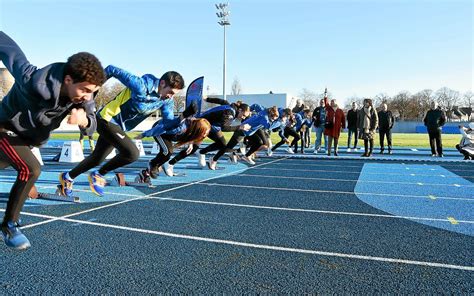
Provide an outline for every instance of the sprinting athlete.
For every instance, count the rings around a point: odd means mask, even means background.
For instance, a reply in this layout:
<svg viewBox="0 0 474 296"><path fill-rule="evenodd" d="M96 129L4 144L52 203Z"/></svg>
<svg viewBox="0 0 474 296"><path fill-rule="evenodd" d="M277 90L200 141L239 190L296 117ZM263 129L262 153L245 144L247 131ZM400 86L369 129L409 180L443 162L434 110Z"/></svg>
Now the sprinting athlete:
<svg viewBox="0 0 474 296"><path fill-rule="evenodd" d="M264 128L270 129L272 122L276 121L279 117L278 110L276 106L270 107L272 108L265 109L258 113L252 116L243 122L242 125L249 125L249 127L246 131L243 129L236 130L233 135L225 147L218 151L215 156L209 159L209 168L215 171L218 159L225 153L228 152L233 152L234 147L246 136L251 136L256 133L259 129ZM255 146L250 150L241 158L250 164L255 164L249 156L256 151Z"/></svg>
<svg viewBox="0 0 474 296"><path fill-rule="evenodd" d="M241 129L249 128L249 126L232 126L232 122L236 119L243 121L250 115L250 109L248 105L241 102L229 103L228 101L216 98L207 98L206 101L210 103L214 103L222 105L210 109L196 117L206 119L211 125L211 129L207 137L214 142L206 147L199 150L199 145L193 145L193 149L190 153L188 149L184 149L178 153L175 157L170 160L163 165L164 172L169 176L173 176L174 165L181 160L194 153L197 152L200 167L206 166L205 157L206 153L219 150L223 148L227 145L223 132L232 132Z"/></svg>
<svg viewBox="0 0 474 296"><path fill-rule="evenodd" d="M286 144L290 144L290 139L289 141L288 137L291 136L295 139L300 139L300 137L298 133L294 128L295 120L295 115L291 112L290 114L291 109L286 109L289 114L288 119L286 123L281 125L278 129L277 129L273 131L278 131L281 140L273 146L271 150L274 152L274 151L282 145L286 143ZM290 146L287 151L292 154L293 153L293 151Z"/></svg>
<svg viewBox="0 0 474 296"><path fill-rule="evenodd" d="M294 153L297 153L298 149L298 143L300 139L301 141L301 153L304 153L305 142L304 133L304 129L306 128L310 128L311 124L312 124L310 111L309 109L305 109L299 113L295 113L294 115L295 119L295 128L294 126L295 131L299 134L299 137L293 139L292 143L290 145L292 148L294 145ZM291 153L291 150L289 150L289 153Z"/></svg>
<svg viewBox="0 0 474 296"><path fill-rule="evenodd" d="M66 116L70 115L68 122L87 129L94 129L96 125L94 95L105 80L105 75L101 63L94 55L84 52L78 53L69 57L66 63L53 63L40 69L30 63L18 45L8 36L0 31L0 59L15 79L14 85L2 101L0 105L0 167L5 168L11 165L17 173L16 181L11 188L5 213L1 227L2 236L7 246L16 249L26 249L31 246L29 241L19 228L20 212L30 191L41 172L41 166L29 147L39 146L47 142L51 132L58 127Z"/></svg>
<svg viewBox="0 0 474 296"><path fill-rule="evenodd" d="M160 150L156 157L149 161L149 167L141 171L139 175L141 182L149 183L149 178L157 178L160 167L169 160L175 147L179 147L188 144L187 153L190 154L194 145L199 146L203 139L208 136L211 129L211 125L206 119L200 118L187 118L176 127L174 126L170 127L165 125L160 122L151 129L137 136L136 139L140 139L144 137L153 137L159 146ZM175 146L172 142L176 142Z"/></svg>
<svg viewBox="0 0 474 296"><path fill-rule="evenodd" d="M112 65L105 69L108 78L114 77L127 87L116 96L116 97L97 112L97 131L99 135L95 150L86 158L70 171L61 173L59 177L62 193L68 196L72 195L73 180L81 174L101 164L115 147L119 151L117 155L103 165L97 170L89 173L89 182L92 192L101 197L104 193L105 180L104 176L109 172L136 161L139 157L139 150L126 133L131 130L153 113L160 109L164 122L173 120L173 96L184 87L184 82L182 77L179 73L172 71L167 72L159 79L149 73L140 77Z"/></svg>

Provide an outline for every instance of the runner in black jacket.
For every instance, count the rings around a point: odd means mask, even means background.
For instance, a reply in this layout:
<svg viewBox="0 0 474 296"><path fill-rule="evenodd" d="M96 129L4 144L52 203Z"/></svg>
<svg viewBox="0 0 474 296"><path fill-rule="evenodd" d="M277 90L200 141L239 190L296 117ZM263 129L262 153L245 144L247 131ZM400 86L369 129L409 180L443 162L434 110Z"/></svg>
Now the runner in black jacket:
<svg viewBox="0 0 474 296"><path fill-rule="evenodd" d="M0 168L11 166L18 172L17 178L11 189L4 218L1 228L5 243L10 247L17 249L27 249L30 245L28 239L21 232L19 228L19 215L29 192L40 174L40 164L29 148L46 143L52 130L58 128L65 117L70 114L69 123L78 125L85 128L92 129L96 127L94 95L105 80L105 75L99 60L91 54L83 52L71 56L66 63L56 63L48 65L40 69L29 63L23 52L13 40L4 33L0 31L0 59L15 79L15 83L10 91L4 98L0 106Z"/></svg>

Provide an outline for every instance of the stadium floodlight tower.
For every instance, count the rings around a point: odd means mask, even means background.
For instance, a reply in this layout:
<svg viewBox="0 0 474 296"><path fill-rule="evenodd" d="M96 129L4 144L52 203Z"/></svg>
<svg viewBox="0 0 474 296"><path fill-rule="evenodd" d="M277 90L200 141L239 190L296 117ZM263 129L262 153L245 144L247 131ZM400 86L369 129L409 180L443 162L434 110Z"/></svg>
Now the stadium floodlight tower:
<svg viewBox="0 0 474 296"><path fill-rule="evenodd" d="M216 14L219 19L218 24L224 27L224 42L223 69L223 98L225 101L226 97L226 26L230 25L229 19L228 19L230 12L228 9L229 4L227 3L218 3L220 4L215 4L215 6L218 11Z"/></svg>

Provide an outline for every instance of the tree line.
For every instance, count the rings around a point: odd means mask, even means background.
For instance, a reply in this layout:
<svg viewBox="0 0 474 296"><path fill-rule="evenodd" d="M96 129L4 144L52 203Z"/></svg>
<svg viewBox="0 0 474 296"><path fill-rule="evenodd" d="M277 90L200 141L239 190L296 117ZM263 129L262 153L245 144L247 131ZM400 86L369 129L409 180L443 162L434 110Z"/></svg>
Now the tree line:
<svg viewBox="0 0 474 296"><path fill-rule="evenodd" d="M381 93L371 97L359 97L355 96L347 99L345 106L339 106L347 110L351 109L352 102L356 102L360 108L363 104L363 100L367 98L372 99L374 107L379 108L383 103L387 104L389 110L396 116L398 120L414 120L418 121L423 119L432 101L436 101L440 107L446 112L448 119L456 118L459 111L463 112L468 115L468 120L471 120L472 109L474 108L474 94L471 92L461 93L447 87L443 87L435 91L429 89L425 89L414 94L407 91L402 91L392 97L385 93ZM319 105L319 101L323 98L324 93L316 93L307 89L303 89L299 96L308 108L313 109ZM332 99L332 94L328 93L329 99Z"/></svg>

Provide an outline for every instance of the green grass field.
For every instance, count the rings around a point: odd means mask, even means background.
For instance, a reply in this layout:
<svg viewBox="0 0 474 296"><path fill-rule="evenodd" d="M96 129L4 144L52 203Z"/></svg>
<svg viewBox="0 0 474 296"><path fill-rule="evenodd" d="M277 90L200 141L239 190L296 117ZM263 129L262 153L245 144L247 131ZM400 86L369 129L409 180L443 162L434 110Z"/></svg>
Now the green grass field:
<svg viewBox="0 0 474 296"><path fill-rule="evenodd" d="M429 147L429 140L427 134L410 134L398 133L392 135L393 147ZM461 135L451 134L446 134L442 136L443 147L448 148L454 148L456 144L458 144L461 138ZM59 140L79 140L79 133L53 133L50 139ZM340 147L346 147L347 143L347 133L342 133L339 140L340 144ZM277 133L272 133L271 138L273 143L277 143L280 139ZM129 136L133 138L139 132L129 132ZM224 133L227 140L232 136L232 133ZM315 136L313 132L311 136L312 145L314 144ZM375 146L378 147L379 140L377 135L375 142ZM146 142L154 140L152 138L148 138L143 140ZM95 139L97 139L98 135L97 132L94 136ZM211 142L207 138L204 142ZM358 145L361 146L362 142Z"/></svg>

